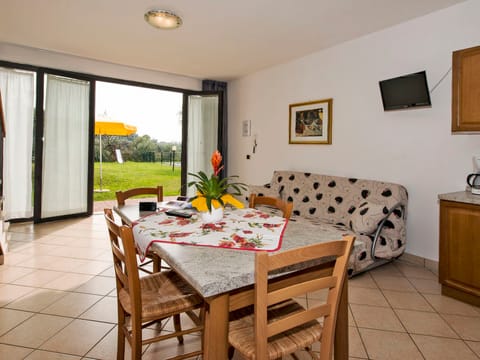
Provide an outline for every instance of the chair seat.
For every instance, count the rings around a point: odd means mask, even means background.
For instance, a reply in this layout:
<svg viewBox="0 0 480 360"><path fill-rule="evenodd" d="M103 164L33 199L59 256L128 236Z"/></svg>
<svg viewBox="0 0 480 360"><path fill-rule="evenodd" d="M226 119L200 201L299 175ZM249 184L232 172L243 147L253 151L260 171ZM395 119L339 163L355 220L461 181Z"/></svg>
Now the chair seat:
<svg viewBox="0 0 480 360"><path fill-rule="evenodd" d="M173 271L165 271L157 273L140 278L140 284L142 300L141 319L145 322L159 318L159 315L163 317L168 317L196 306L200 307L203 301L201 297L197 295L194 289L181 278L178 274ZM132 313L130 298L123 288L119 294L119 299L126 312L130 314Z"/></svg>
<svg viewBox="0 0 480 360"><path fill-rule="evenodd" d="M322 325L317 321L311 321L303 325L293 328L280 335L269 338L267 347L268 351L269 359L276 359L294 352L298 349L304 348L319 340L322 332ZM255 359L254 313L245 314L240 311L239 319L235 317L230 323L229 332L229 343L245 357L249 359ZM292 299L269 307L267 315L269 322L278 320L290 314L298 312L304 309L301 305Z"/></svg>

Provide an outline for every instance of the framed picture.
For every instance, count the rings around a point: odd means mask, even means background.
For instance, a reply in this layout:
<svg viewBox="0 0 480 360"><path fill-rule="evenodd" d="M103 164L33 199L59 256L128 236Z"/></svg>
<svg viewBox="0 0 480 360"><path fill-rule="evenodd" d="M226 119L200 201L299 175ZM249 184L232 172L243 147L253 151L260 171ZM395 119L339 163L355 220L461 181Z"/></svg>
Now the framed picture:
<svg viewBox="0 0 480 360"><path fill-rule="evenodd" d="M333 99L324 99L315 101L293 104L289 105L289 144L332 144L332 105Z"/></svg>

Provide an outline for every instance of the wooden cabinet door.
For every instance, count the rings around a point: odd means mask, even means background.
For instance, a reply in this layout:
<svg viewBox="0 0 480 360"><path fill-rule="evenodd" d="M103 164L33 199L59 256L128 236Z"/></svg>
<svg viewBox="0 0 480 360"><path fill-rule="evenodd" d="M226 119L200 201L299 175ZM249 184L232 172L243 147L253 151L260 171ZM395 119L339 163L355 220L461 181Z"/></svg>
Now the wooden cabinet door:
<svg viewBox="0 0 480 360"><path fill-rule="evenodd" d="M450 295L460 299L471 303L480 304L480 268L479 264L480 258L480 206L462 203L446 201L441 200L440 203L440 247L439 276L442 287L442 292L446 295Z"/></svg>
<svg viewBox="0 0 480 360"><path fill-rule="evenodd" d="M452 67L452 132L457 132L480 131L480 46L469 48L453 52Z"/></svg>

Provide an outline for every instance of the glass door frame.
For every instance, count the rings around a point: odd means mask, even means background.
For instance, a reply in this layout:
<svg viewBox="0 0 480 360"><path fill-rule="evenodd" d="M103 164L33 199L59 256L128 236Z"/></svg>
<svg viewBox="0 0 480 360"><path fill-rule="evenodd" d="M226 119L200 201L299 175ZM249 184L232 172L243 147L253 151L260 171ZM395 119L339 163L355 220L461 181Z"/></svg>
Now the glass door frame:
<svg viewBox="0 0 480 360"><path fill-rule="evenodd" d="M207 96L218 95L218 105L217 148L223 155L223 150L226 145L223 136L223 128L224 124L223 113L224 93L221 91L184 91L183 96L182 119L182 155L181 162L182 166L181 177L181 195L185 197L187 190L187 177L188 151L187 147L188 141L188 130L189 96Z"/></svg>
<svg viewBox="0 0 480 360"><path fill-rule="evenodd" d="M95 79L90 76L81 74L50 69L39 68L37 71L35 118L34 155L35 153L34 184L34 190L33 219L34 223L57 220L81 216L88 216L93 214L93 193L94 153L94 126L95 116L94 112L95 108ZM77 79L89 82L90 89L89 96L88 139L89 138L87 160L88 164L87 171L87 210L84 212L58 216L43 218L41 214L42 210L43 164L44 115L45 85L45 75L48 74Z"/></svg>

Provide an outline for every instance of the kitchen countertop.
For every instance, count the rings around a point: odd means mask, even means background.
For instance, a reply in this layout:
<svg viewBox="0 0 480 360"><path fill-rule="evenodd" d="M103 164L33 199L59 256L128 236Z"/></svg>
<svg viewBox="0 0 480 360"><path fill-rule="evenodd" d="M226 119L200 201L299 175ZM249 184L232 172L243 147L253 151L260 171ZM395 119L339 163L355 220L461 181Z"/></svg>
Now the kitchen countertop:
<svg viewBox="0 0 480 360"><path fill-rule="evenodd" d="M442 194L439 194L438 197L441 200L451 201L464 203L476 205L480 205L480 195L475 195L473 194L469 191L460 191L456 192Z"/></svg>

